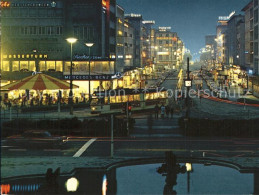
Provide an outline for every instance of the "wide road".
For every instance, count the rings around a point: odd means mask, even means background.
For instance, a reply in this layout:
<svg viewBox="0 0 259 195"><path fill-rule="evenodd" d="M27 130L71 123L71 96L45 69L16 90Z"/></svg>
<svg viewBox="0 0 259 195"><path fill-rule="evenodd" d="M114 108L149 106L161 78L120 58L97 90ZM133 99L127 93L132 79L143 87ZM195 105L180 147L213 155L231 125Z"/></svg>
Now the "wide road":
<svg viewBox="0 0 259 195"><path fill-rule="evenodd" d="M178 119L183 114L179 113L175 113L173 119L160 119L153 121L153 126L152 130L149 129L146 115L139 115L134 117L136 121L135 126L129 137L118 138L118 137L114 138L114 155L118 157L144 157L163 156L165 151L172 151L180 155L195 156L199 157L203 156L230 157L259 156L259 139L244 138L240 139L224 138L197 138L185 137L179 128L177 123ZM79 137L70 137L68 142L65 148L57 148L49 149L45 148L38 149L32 148L8 146L3 142L1 147L2 151L2 158L17 157L38 157L47 158L50 156L65 156L73 158L84 157L106 157L111 155L111 139L106 137L107 138L93 137L89 138ZM177 81L172 78L162 84L167 88L175 88ZM202 100L202 105L211 105L211 110L223 103L214 102L207 100Z"/></svg>

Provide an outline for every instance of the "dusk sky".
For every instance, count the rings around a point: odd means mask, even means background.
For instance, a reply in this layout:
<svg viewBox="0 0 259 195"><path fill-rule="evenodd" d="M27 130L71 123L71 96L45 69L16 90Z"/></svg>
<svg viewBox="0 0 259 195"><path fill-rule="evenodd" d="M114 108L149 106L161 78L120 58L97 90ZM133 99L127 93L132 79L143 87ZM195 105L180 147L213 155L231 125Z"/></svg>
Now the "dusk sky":
<svg viewBox="0 0 259 195"><path fill-rule="evenodd" d="M187 48L191 50L192 53L195 53L199 51L199 49L205 46L205 35L215 34L217 21L218 16L225 16L229 15L232 11L236 11L238 13L242 13L241 10L250 0L117 0L117 3L125 9L125 13L133 13L142 14L144 20L156 20L156 26L171 26L173 31L177 32L181 38L184 42Z"/></svg>

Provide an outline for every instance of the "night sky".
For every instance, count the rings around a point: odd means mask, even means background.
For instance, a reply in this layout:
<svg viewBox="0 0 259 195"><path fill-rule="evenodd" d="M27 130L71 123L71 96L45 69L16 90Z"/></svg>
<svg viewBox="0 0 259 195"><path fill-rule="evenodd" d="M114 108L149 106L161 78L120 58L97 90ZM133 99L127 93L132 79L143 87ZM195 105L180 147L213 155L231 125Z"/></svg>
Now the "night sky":
<svg viewBox="0 0 259 195"><path fill-rule="evenodd" d="M250 0L117 0L117 3L125 9L125 13L133 13L142 14L144 20L156 20L156 26L171 26L173 31L177 32L179 36L184 42L187 48L191 50L192 53L195 53L199 51L199 49L205 46L205 35L216 34L216 28L217 20L218 16L228 16L232 11L236 11L238 13L242 13L241 10Z"/></svg>

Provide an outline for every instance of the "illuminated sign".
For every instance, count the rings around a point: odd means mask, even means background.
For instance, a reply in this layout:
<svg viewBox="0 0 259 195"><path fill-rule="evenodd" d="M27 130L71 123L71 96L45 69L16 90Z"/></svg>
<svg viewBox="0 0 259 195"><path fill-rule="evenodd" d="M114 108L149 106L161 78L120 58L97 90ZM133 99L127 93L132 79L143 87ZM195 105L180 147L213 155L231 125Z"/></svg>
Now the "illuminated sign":
<svg viewBox="0 0 259 195"><path fill-rule="evenodd" d="M72 80L90 80L88 79L93 80L101 80L105 81L107 80L111 80L113 75L90 75L90 78L89 75L72 75ZM70 80L70 75L63 75L63 80Z"/></svg>
<svg viewBox="0 0 259 195"><path fill-rule="evenodd" d="M171 30L171 27L159 27L159 30Z"/></svg>
<svg viewBox="0 0 259 195"><path fill-rule="evenodd" d="M230 19L233 15L235 15L236 12L234 11L232 12L231 12L229 16L219 16L219 20L222 21L226 21Z"/></svg>
<svg viewBox="0 0 259 195"><path fill-rule="evenodd" d="M169 52L157 52L157 55L169 55Z"/></svg>
<svg viewBox="0 0 259 195"><path fill-rule="evenodd" d="M1 5L2 8L10 7L10 2L5 1L1 1L0 5Z"/></svg>
<svg viewBox="0 0 259 195"><path fill-rule="evenodd" d="M146 24L155 24L155 21L144 21L141 23Z"/></svg>
<svg viewBox="0 0 259 195"><path fill-rule="evenodd" d="M141 18L143 16L140 14L136 14L133 13L129 14L125 14L126 17L130 17Z"/></svg>
<svg viewBox="0 0 259 195"><path fill-rule="evenodd" d="M88 59L93 60L104 60L105 61L110 59L107 57L94 56L80 55L75 55L74 54L73 59L78 60L90 60Z"/></svg>
<svg viewBox="0 0 259 195"><path fill-rule="evenodd" d="M3 55L3 58L6 59L18 59L31 58L35 59L40 58L48 58L48 55L44 54L12 54L6 55L7 54Z"/></svg>

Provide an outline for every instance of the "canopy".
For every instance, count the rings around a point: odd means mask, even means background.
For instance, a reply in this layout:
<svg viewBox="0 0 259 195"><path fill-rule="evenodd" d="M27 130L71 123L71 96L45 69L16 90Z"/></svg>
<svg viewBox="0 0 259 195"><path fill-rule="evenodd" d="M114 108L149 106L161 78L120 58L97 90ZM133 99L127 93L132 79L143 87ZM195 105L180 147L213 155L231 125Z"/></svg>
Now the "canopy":
<svg viewBox="0 0 259 195"><path fill-rule="evenodd" d="M32 90L52 90L63 89L65 90L70 89L70 84L66 82L50 76L41 73L39 74L33 75L25 78L21 80L7 85L2 87L2 90L27 90L25 89ZM73 88L79 88L78 86L74 85L73 84Z"/></svg>

